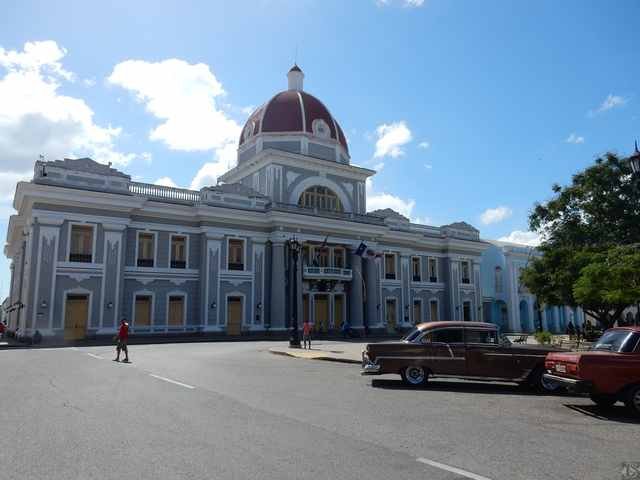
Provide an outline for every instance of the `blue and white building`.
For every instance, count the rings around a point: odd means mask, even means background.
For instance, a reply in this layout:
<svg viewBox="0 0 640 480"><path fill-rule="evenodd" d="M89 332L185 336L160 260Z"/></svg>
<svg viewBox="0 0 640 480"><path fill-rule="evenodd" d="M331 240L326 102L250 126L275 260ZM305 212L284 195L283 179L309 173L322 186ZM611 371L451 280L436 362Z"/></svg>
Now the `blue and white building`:
<svg viewBox="0 0 640 480"><path fill-rule="evenodd" d="M219 335L248 335L270 331L286 331L296 308L300 319L308 319L321 331L337 330L345 322L355 329L390 331L424 321L443 319L482 320L481 255L488 246L474 227L462 222L437 227L415 224L392 210L367 211L365 181L376 172L353 164L342 128L323 103L303 89L304 73L295 65L288 73L288 89L275 95L249 117L239 141L237 166L221 176L221 183L195 191L135 182L125 173L87 158L35 162L32 181L18 183L13 203L17 213L10 218L4 252L11 261L11 281L8 309L9 330L69 340L113 334L121 317L129 320L133 334L161 335L200 332ZM302 242L301 267L294 273L287 246L292 236ZM294 281L299 285L297 298L292 298L289 287ZM518 300L504 299L510 309ZM357 247L366 244L363 256ZM519 316L512 326L519 329Z"/></svg>

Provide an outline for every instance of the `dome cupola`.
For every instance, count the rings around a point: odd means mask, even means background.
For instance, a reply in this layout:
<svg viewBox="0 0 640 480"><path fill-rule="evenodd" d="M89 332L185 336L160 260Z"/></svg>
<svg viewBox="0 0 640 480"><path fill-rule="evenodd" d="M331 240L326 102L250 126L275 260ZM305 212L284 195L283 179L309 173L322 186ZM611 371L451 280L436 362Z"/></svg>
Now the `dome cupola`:
<svg viewBox="0 0 640 480"><path fill-rule="evenodd" d="M341 127L326 107L319 99L303 90L304 74L296 63L287 73L288 89L278 93L251 114L242 131L239 143L238 159L239 163L256 154L258 147L265 149L269 148L291 152L343 163L349 163L349 155L347 142ZM261 145L255 140L262 137Z"/></svg>

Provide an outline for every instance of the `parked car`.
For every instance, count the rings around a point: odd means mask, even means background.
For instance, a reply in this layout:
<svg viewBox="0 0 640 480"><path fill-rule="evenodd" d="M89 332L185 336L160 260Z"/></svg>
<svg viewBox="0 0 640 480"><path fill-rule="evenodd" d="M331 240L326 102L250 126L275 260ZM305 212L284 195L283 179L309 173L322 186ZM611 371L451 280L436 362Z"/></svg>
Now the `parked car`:
<svg viewBox="0 0 640 480"><path fill-rule="evenodd" d="M558 383L577 393L588 393L593 401L600 406L611 406L618 401L623 401L632 412L640 417L640 326L634 327L620 327L607 330L588 351L580 352L548 353L545 363L546 373L544 378Z"/></svg>
<svg viewBox="0 0 640 480"><path fill-rule="evenodd" d="M543 377L545 356L551 351L563 351L556 347L537 345L517 345L510 342L504 337L500 338L496 325L490 323L455 321L441 321L419 324L401 341L367 344L363 352L361 374L366 375L399 374L404 382L412 387L426 384L431 377L448 377L489 381L506 381L531 386L541 391L556 391L559 385Z"/></svg>

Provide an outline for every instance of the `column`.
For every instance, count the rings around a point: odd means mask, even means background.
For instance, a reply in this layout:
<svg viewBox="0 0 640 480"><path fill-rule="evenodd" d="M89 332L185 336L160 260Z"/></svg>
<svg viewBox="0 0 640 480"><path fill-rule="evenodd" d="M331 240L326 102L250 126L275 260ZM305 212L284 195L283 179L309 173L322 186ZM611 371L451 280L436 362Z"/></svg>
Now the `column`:
<svg viewBox="0 0 640 480"><path fill-rule="evenodd" d="M365 314L368 327L374 327L379 325L381 320L379 317L380 308L379 310L378 305L380 304L378 278L378 261L374 258L371 257L364 261L366 297L366 310Z"/></svg>
<svg viewBox="0 0 640 480"><path fill-rule="evenodd" d="M103 224L104 234L103 265L103 269L99 323L100 329L97 333L105 333L108 331L114 331L118 324L122 295L121 291L124 285L123 270L124 237L125 225L117 224Z"/></svg>
<svg viewBox="0 0 640 480"><path fill-rule="evenodd" d="M400 256L401 303L400 308L400 317L397 323L408 324L411 322L411 295L410 282L412 274L410 270L410 257L404 254Z"/></svg>
<svg viewBox="0 0 640 480"><path fill-rule="evenodd" d="M58 257L58 245L62 220L39 217L38 222L38 236L33 240L37 241L37 252L34 265L36 273L32 307L32 318L27 320L27 325L31 325L31 335L38 329L42 335L52 334L52 327L56 285L56 268Z"/></svg>
<svg viewBox="0 0 640 480"><path fill-rule="evenodd" d="M282 329L286 326L285 319L286 307L285 268L284 243L275 241L272 245L271 291L270 314L270 327L276 329Z"/></svg>
<svg viewBox="0 0 640 480"><path fill-rule="evenodd" d="M350 313L349 322L351 327L359 327L363 326L363 287L362 264L362 258L354 253L356 252L352 250L351 255L352 277L350 295Z"/></svg>
<svg viewBox="0 0 640 480"><path fill-rule="evenodd" d="M481 284L480 265L479 261L475 260L473 262L473 279L475 290L474 288L475 299L474 312L472 312L472 318L476 321L483 321L482 296Z"/></svg>

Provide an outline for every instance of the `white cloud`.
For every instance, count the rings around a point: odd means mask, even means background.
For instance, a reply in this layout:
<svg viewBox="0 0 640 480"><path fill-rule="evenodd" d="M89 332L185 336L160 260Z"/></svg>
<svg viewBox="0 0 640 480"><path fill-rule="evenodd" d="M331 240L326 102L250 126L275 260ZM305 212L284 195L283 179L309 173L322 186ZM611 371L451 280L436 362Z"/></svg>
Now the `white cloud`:
<svg viewBox="0 0 640 480"><path fill-rule="evenodd" d="M415 8L420 7L424 5L425 0L375 0L376 5L380 7L385 6L396 5L396 4L404 7Z"/></svg>
<svg viewBox="0 0 640 480"><path fill-rule="evenodd" d="M623 106L627 103L628 99L618 95L609 94L606 98L598 108L589 112L589 116L593 116L615 108Z"/></svg>
<svg viewBox="0 0 640 480"><path fill-rule="evenodd" d="M522 244L530 246L538 246L540 243L540 237L536 232L516 230L513 231L507 236L502 237L497 240L501 241Z"/></svg>
<svg viewBox="0 0 640 480"><path fill-rule="evenodd" d="M512 215L512 210L505 206L497 206L499 207L487 209L483 212L480 217L481 222L485 225L493 224L498 223L508 218Z"/></svg>
<svg viewBox="0 0 640 480"><path fill-rule="evenodd" d="M428 170L430 170L434 167L430 164L424 164L424 167Z"/></svg>
<svg viewBox="0 0 640 480"><path fill-rule="evenodd" d="M148 62L140 60L127 60L116 65L108 79L109 83L120 86L132 92L138 101L144 104L148 112L161 121L149 134L150 140L161 141L173 150L192 151L202 151L224 149L230 144L236 145L242 127L237 122L227 116L226 112L215 102L226 93L209 66L202 63L191 64L179 59L168 59L158 62Z"/></svg>
<svg viewBox="0 0 640 480"><path fill-rule="evenodd" d="M178 186L170 177L166 176L158 179L153 184L158 185L172 187L178 187Z"/></svg>
<svg viewBox="0 0 640 480"><path fill-rule="evenodd" d="M219 176L223 174L230 169L235 167L237 160L235 144L228 143L224 148L216 150L215 158L213 162L206 163L201 167L192 181L190 188L196 190L198 190L205 186L211 185L215 185Z"/></svg>
<svg viewBox="0 0 640 480"><path fill-rule="evenodd" d="M430 147L430 143L426 141L425 141L418 143L418 147L422 149L428 149Z"/></svg>
<svg viewBox="0 0 640 480"><path fill-rule="evenodd" d="M94 78L87 78L82 80L83 85L88 88L95 86L96 82Z"/></svg>
<svg viewBox="0 0 640 480"><path fill-rule="evenodd" d="M367 210L370 211L381 209L390 208L394 210L408 218L410 218L415 205L415 200L404 200L401 198L391 194L382 192L382 193L375 192L371 179L369 178L366 182L367 206Z"/></svg>
<svg viewBox="0 0 640 480"><path fill-rule="evenodd" d="M432 224L432 220L428 217L418 217L420 216L411 219L412 224L413 223L425 225L430 225Z"/></svg>
<svg viewBox="0 0 640 480"><path fill-rule="evenodd" d="M566 140L567 143L578 144L583 144L585 140L583 136L579 136L572 132Z"/></svg>
<svg viewBox="0 0 640 480"><path fill-rule="evenodd" d="M0 172L22 172L32 167L39 154L43 154L49 159L68 157L89 156L102 163L111 162L116 165L128 164L136 155L117 151L114 142L121 133L121 128L97 125L93 119L94 113L84 100L60 94L59 90L62 84L74 80L74 74L64 69L62 61L67 51L52 41L26 42L22 51L0 49L0 79Z"/></svg>
<svg viewBox="0 0 640 480"><path fill-rule="evenodd" d="M388 124L379 125L376 129L376 148L374 157L377 158L388 156L395 158L404 155L403 146L412 140L412 134L405 121L401 121Z"/></svg>

